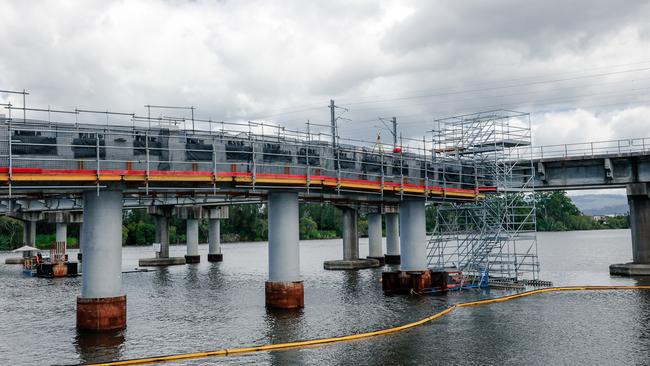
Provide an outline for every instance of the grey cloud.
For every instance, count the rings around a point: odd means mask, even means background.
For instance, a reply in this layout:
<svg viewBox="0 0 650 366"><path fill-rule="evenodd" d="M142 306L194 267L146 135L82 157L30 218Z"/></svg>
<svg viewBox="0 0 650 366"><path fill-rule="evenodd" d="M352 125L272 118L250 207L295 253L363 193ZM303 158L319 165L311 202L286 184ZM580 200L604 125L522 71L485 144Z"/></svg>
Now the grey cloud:
<svg viewBox="0 0 650 366"><path fill-rule="evenodd" d="M30 104L66 108L82 107L144 113L144 103L198 106L200 116L237 121L272 114L268 121L301 128L306 120L326 122L329 116L326 105L331 97L351 111L346 115L354 120L342 126L341 131L351 137L368 137L374 134L377 116L398 116L404 135L418 136L431 127L432 118L500 107L534 112L534 125L572 123L571 131L611 125L605 114L649 104L642 88L650 88L650 71L550 84L534 84L493 90L488 87L637 67L650 67L650 62L635 66L599 69L595 68L650 60L649 2L576 1L572 2L548 1L529 2L511 1L441 2L419 1L315 1L151 1L121 1L47 2L35 4L18 1L0 2L0 33L8 36L0 38L0 88L30 90ZM602 138L643 133L642 114L629 112L616 131L607 128ZM581 138L576 131L565 134L554 134L557 141ZM581 107L599 118L567 114ZM321 106L301 113L279 114L307 106ZM552 140L542 125L539 141ZM10 97L0 95L0 102Z"/></svg>

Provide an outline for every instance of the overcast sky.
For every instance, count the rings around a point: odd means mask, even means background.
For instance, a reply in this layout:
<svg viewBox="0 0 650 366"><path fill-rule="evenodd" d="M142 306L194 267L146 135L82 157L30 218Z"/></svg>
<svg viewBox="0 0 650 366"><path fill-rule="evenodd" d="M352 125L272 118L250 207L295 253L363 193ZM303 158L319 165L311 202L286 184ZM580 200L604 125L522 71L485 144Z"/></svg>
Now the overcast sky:
<svg viewBox="0 0 650 366"><path fill-rule="evenodd" d="M505 107L531 113L535 144L546 144L650 136L650 1L312 1L45 1L3 0L0 5L0 89L29 90L29 107L106 109L145 114L144 104L194 105L200 117L229 121L262 120L303 129L307 120L329 123L329 98L350 109L340 131L342 136L373 138L381 124L376 118L397 116L403 135L417 138L432 127L433 118ZM0 102L20 104L18 97L0 94Z"/></svg>

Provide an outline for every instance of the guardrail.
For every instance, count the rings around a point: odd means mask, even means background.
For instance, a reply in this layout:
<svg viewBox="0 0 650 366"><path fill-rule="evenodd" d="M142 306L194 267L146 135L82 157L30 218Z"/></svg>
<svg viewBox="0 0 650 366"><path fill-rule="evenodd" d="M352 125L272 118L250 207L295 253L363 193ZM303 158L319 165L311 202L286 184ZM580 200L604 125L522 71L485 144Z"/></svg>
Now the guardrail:
<svg viewBox="0 0 650 366"><path fill-rule="evenodd" d="M476 166L460 160L436 158L425 140L421 146L406 148L397 152L385 152L386 147L376 145L371 148L341 143L334 148L318 135L287 130L277 126L272 126L278 133L264 134L252 130L252 124L237 124L249 126L249 131L222 128L218 130L201 130L194 127L190 130L159 124L155 126L121 126L74 123L55 123L48 121L4 119L0 140L0 166L5 168L10 188L18 174L30 173L30 169L43 169L56 176L80 174L93 175L97 183L110 174L135 174L142 178L147 190L154 176L172 176L171 172L181 172L210 177L214 186L221 175L242 175L251 178L250 189L265 187L260 177L274 175L289 179L299 177L306 179L306 190L311 188L310 180L325 177L336 179L336 190L354 192L354 184L349 182L356 179L372 183L380 188L373 193L383 195L384 191L394 193L397 185L399 194L413 194L416 185L421 193L428 196L429 189L438 188L443 192L456 190L476 195L481 185L486 185L490 178Z"/></svg>
<svg viewBox="0 0 650 366"><path fill-rule="evenodd" d="M607 155L621 155L633 153L650 153L650 137L641 138L623 139L603 141L537 146L520 147L512 152L512 158L522 160L532 159L534 160L552 158L566 158L593 157Z"/></svg>

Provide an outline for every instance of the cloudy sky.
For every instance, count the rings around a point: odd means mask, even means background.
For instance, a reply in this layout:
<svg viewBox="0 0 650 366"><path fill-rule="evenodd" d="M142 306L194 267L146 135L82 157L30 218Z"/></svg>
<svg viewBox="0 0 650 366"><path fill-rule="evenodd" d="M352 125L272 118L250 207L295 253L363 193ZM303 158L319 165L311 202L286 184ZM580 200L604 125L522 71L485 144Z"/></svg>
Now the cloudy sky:
<svg viewBox="0 0 650 366"><path fill-rule="evenodd" d="M397 116L403 135L417 138L432 127L432 119L502 107L531 113L535 144L546 144L650 136L650 2L646 1L402 1L130 1L53 1L41 2L3 0L0 5L0 89L29 90L28 107L86 108L146 114L145 104L197 106L197 116L228 121L262 120L302 129L307 119L327 124L329 99L349 109L340 125L341 136L373 138L381 124L377 118ZM20 104L18 97L0 93L0 103Z"/></svg>

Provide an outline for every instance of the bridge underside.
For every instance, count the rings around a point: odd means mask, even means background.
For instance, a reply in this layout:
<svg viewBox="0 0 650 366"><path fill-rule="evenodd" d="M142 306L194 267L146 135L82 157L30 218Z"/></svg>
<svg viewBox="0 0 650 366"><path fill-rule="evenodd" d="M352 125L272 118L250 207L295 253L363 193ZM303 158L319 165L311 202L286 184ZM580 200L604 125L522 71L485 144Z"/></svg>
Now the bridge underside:
<svg viewBox="0 0 650 366"><path fill-rule="evenodd" d="M614 275L635 276L650 276L650 190L648 186L650 182L650 153L644 149L639 151L629 152L617 152L607 154L538 159L533 161L536 190L606 189L611 188L626 188L629 207L629 213L632 241L632 263L612 264L609 272Z"/></svg>

